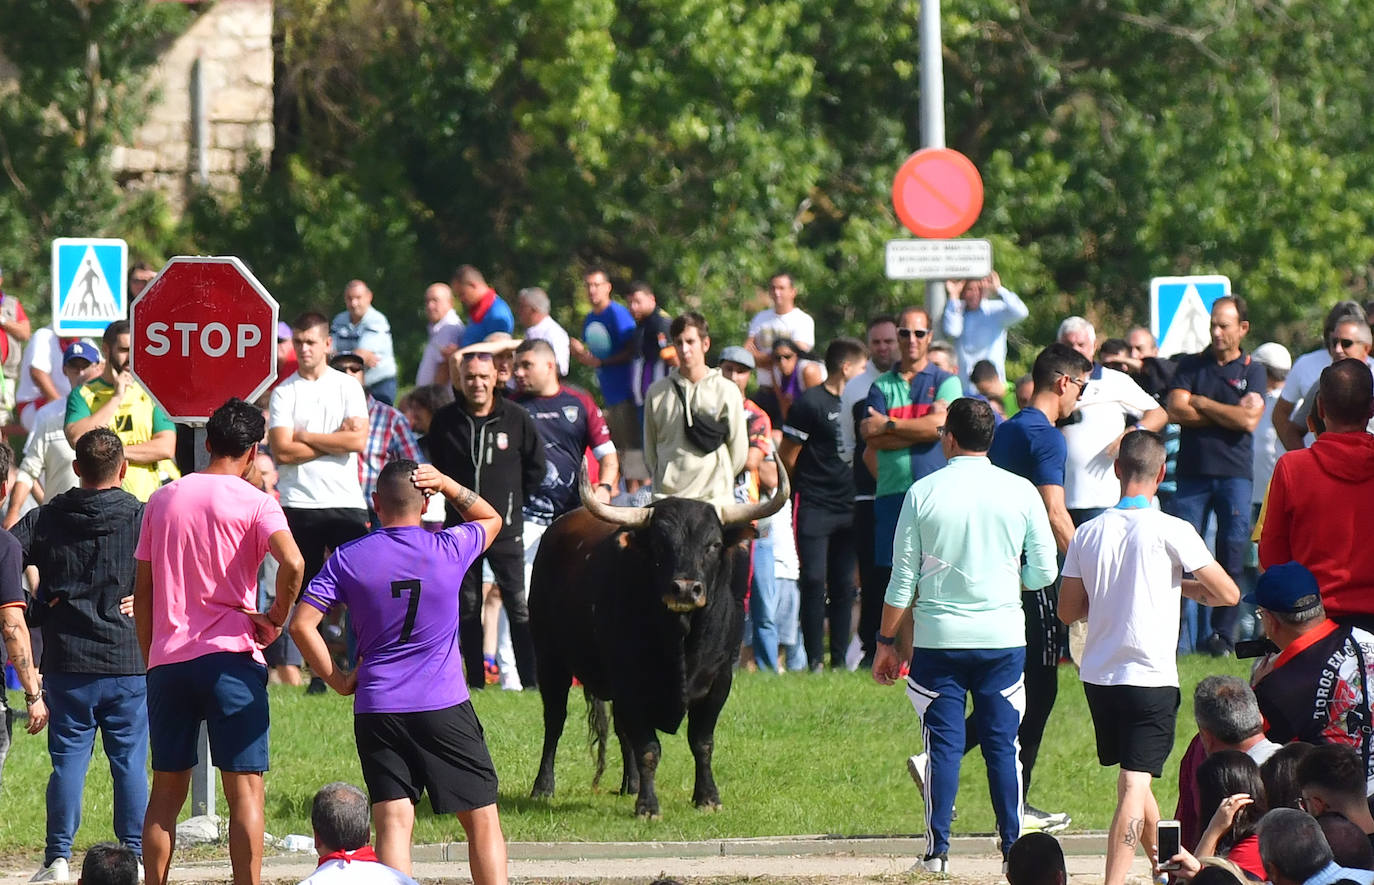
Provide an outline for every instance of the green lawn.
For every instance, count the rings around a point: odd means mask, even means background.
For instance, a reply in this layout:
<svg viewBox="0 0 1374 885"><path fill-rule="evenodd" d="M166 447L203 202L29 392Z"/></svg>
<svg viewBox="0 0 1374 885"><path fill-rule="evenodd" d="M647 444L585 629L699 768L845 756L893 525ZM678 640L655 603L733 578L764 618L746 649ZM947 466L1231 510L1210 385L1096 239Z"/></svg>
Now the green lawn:
<svg viewBox="0 0 1374 885"><path fill-rule="evenodd" d="M633 799L608 793L619 783L619 755L613 741L603 791L593 793L580 693L574 692L557 767L558 791L551 803L528 799L543 733L538 695L485 691L475 701L502 781L501 808L505 832L512 841L686 840L788 834L909 834L923 831L920 799L906 773L904 758L919 748L918 721L901 687L881 688L863 673L773 678L741 672L717 732L715 770L725 808L716 813L698 813L691 805L692 760L683 734L664 736L658 784L663 820L642 822L633 818ZM271 834L309 833L309 802L317 786L338 779L362 784L353 743L350 702L335 695L306 697L301 689L273 688L273 770L267 774L267 827ZM1089 716L1074 668L1061 667L1059 697L1035 774L1032 802L1045 810L1070 812L1074 829L1106 829L1115 800L1115 772L1097 765ZM49 769L44 740L16 733L0 799L0 854L39 853L44 837L44 788ZM981 757L974 753L963 766L956 833L991 833L993 824ZM85 818L77 840L78 849L110 837L110 785L102 751L97 748L86 790ZM1189 701L1194 683L1214 671L1245 675L1246 663L1191 656L1181 663L1184 698L1171 772L1193 732ZM460 831L453 817L435 818L423 801L415 835L417 843L453 840ZM1177 788L1168 775L1155 789L1163 813L1172 814Z"/></svg>

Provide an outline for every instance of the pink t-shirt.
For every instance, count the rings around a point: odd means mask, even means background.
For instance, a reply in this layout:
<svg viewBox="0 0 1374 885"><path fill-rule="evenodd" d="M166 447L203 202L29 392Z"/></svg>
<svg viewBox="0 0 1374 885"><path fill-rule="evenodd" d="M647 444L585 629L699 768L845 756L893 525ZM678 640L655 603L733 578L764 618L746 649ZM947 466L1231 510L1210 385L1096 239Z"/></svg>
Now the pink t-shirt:
<svg viewBox="0 0 1374 885"><path fill-rule="evenodd" d="M258 568L270 548L269 538L276 532L289 530L279 503L237 476L193 473L155 491L146 504L135 559L150 562L153 576L152 612L153 630L149 667L180 662L217 652L252 652L256 661L264 662L255 640L252 622L242 609L256 610Z"/></svg>

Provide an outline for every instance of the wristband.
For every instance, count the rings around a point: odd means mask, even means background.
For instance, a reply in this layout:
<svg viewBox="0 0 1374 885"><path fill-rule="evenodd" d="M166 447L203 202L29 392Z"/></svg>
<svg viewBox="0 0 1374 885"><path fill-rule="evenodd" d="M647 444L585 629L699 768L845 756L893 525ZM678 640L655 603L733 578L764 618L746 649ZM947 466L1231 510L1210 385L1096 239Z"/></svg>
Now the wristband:
<svg viewBox="0 0 1374 885"><path fill-rule="evenodd" d="M878 644L889 646L895 646L895 636L885 636L880 631L875 633L875 639Z"/></svg>
<svg viewBox="0 0 1374 885"><path fill-rule="evenodd" d="M603 482L604 483L598 483L596 487L604 489L609 493L613 493L613 489L611 485Z"/></svg>
<svg viewBox="0 0 1374 885"><path fill-rule="evenodd" d="M26 706L31 706L41 701L42 699L42 692L41 689L38 693L32 694L25 692L24 696L26 704Z"/></svg>

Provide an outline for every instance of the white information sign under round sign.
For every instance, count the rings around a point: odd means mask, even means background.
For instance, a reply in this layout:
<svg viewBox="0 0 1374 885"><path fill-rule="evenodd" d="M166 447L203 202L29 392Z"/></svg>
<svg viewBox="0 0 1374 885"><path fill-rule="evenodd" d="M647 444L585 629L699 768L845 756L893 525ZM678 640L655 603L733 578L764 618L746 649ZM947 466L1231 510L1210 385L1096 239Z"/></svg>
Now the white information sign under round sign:
<svg viewBox="0 0 1374 885"><path fill-rule="evenodd" d="M885 252L886 278L899 280L982 279L992 272L992 246L987 239L896 239L887 241Z"/></svg>

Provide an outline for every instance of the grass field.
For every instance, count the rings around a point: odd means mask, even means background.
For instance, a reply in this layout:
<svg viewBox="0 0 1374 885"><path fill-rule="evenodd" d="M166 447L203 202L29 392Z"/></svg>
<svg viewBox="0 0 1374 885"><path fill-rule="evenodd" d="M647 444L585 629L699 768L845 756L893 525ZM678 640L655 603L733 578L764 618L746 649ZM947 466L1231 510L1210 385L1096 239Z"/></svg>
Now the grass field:
<svg viewBox="0 0 1374 885"><path fill-rule="evenodd" d="M919 749L918 721L901 688L877 686L865 672L776 678L741 672L717 729L715 769L725 808L715 813L700 813L691 806L692 762L684 734L665 736L657 783L664 819L644 822L633 817L633 798L611 794L619 782L619 755L613 741L602 790L594 793L580 693L574 692L557 766L558 790L552 802L528 799L543 737L538 694L483 691L474 699L501 779L501 810L506 836L513 841L687 840L791 834L907 834L923 832L920 799L906 773L904 758ZM362 784L352 734L351 701L335 696L305 696L301 688L272 688L272 771L267 774L267 827L270 834L310 833L309 803L318 786L337 779ZM1070 812L1074 829L1106 829L1115 801L1115 772L1097 765L1090 720L1074 668L1060 668L1060 694L1035 773L1031 801L1045 810ZM44 840L44 790L49 769L44 739L16 733L0 797L0 854L39 856ZM955 833L988 833L994 828L982 759L974 753L962 769ZM97 745L85 794L85 814L76 849L110 838L110 782L103 754ZM1170 773L1193 733L1190 698L1195 682L1214 671L1245 675L1246 663L1192 656L1181 661L1184 700ZM448 841L461 836L455 818L434 816L422 800L415 836L416 843ZM1168 774L1155 791L1166 817L1175 806L1176 785Z"/></svg>

